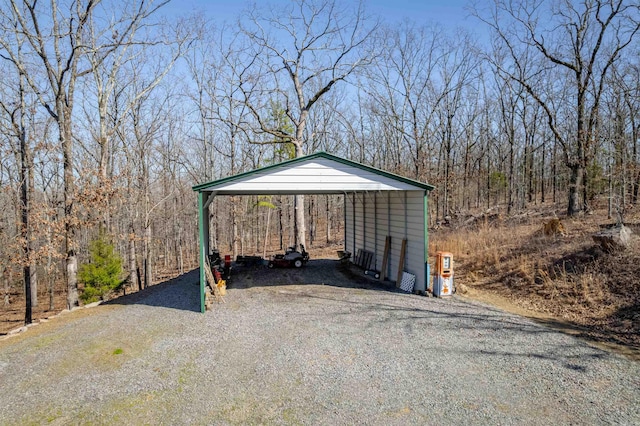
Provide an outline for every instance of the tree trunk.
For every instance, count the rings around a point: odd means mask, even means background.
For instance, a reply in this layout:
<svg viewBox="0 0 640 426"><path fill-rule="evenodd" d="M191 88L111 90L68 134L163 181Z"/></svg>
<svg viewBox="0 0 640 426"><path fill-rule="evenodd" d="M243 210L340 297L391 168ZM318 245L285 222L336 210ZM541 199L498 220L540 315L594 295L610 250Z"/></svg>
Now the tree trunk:
<svg viewBox="0 0 640 426"><path fill-rule="evenodd" d="M536 188L534 182L534 161L533 140L528 147L528 157L527 164L528 170L527 176L528 194L527 198L529 203L537 201L537 198L535 192Z"/></svg>
<svg viewBox="0 0 640 426"><path fill-rule="evenodd" d="M32 302L31 273L31 229L29 221L30 208L29 179L31 174L29 170L29 155L24 122L24 113L20 115L19 132L21 163L20 171L21 191L21 235L24 240L23 245L24 266L23 267L23 278L25 297L25 324L32 324ZM22 87L22 75L20 81L21 108L24 112L24 97Z"/></svg>
<svg viewBox="0 0 640 426"><path fill-rule="evenodd" d="M581 211L580 198L580 189L582 185L583 171L582 167L576 163L572 163L570 167L570 176L569 185L568 204L567 215L572 216L577 215Z"/></svg>
<svg viewBox="0 0 640 426"><path fill-rule="evenodd" d="M32 312L31 287L30 282L31 278L30 267L29 265L23 267L24 290L25 294L25 311L24 324L32 324Z"/></svg>
<svg viewBox="0 0 640 426"><path fill-rule="evenodd" d="M150 218L145 219L145 225L143 241L144 255L144 288L147 288L152 285L152 257L151 242L152 236Z"/></svg>
<svg viewBox="0 0 640 426"><path fill-rule="evenodd" d="M469 149L470 151L469 142L469 135L467 135L467 141L465 145L464 162L463 180L462 191L460 191L462 208L466 210L470 210L470 203L471 205L470 197L468 189L469 176L470 172L470 168Z"/></svg>
<svg viewBox="0 0 640 426"><path fill-rule="evenodd" d="M613 208L613 191L614 193L613 186L613 173L612 169L611 164L612 159L608 157L608 165L607 169L608 179L608 213L607 218L610 219L612 218ZM610 156L611 157L611 153Z"/></svg>
<svg viewBox="0 0 640 426"><path fill-rule="evenodd" d="M141 272L139 267L136 267L136 275L138 283L140 283L140 289L142 289L143 282L142 279Z"/></svg>
<svg viewBox="0 0 640 426"><path fill-rule="evenodd" d="M137 270L136 254L135 243L135 230L132 222L129 227L128 249L129 253L128 259L129 261L129 271L130 287L132 292L140 290L140 282L138 281Z"/></svg>
<svg viewBox="0 0 640 426"><path fill-rule="evenodd" d="M279 201L278 205L279 205L278 211L279 223L279 248L281 251L284 249L283 238L283 214L282 197L279 197Z"/></svg>
<svg viewBox="0 0 640 426"><path fill-rule="evenodd" d="M448 216L450 212L450 189L451 181L450 183L451 165L451 152L452 148L451 133L451 117L449 117L447 121L447 126L445 140L446 140L445 147L446 150L445 155L445 162L444 185L443 216Z"/></svg>
<svg viewBox="0 0 640 426"><path fill-rule="evenodd" d="M295 220L294 218L295 226L295 243L293 244L298 244L306 246L305 229L305 219L304 202L305 198L304 195L295 195L294 210L295 208Z"/></svg>
<svg viewBox="0 0 640 426"><path fill-rule="evenodd" d="M638 201L638 197L640 186L640 170L637 174L634 184L633 189L633 196L632 200L634 205L636 205Z"/></svg>
<svg viewBox="0 0 640 426"><path fill-rule="evenodd" d="M316 207L315 196L311 196L308 204L309 230L309 242L310 246L313 246L316 236L316 223L317 217L315 213L316 211Z"/></svg>
<svg viewBox="0 0 640 426"><path fill-rule="evenodd" d="M306 236L305 213L304 204L305 206L305 198L303 194L293 196L295 197L294 205L295 215L294 221L295 225L295 239L294 244L304 245L306 248ZM299 139L300 142L294 144L296 149L296 158L302 157L304 153L302 148L301 139ZM301 132L300 128L298 132Z"/></svg>
<svg viewBox="0 0 640 426"><path fill-rule="evenodd" d="M30 272L31 276L30 280L31 292L31 303L32 307L38 307L38 279L35 259L29 259L30 265ZM33 199L34 189L33 166L33 155L28 155L28 163L29 167L28 172L29 187L28 192L29 203L31 204L31 200ZM27 242L30 255L32 257L33 248L30 241L32 231L28 229L29 241ZM31 205L29 208L29 215L33 214Z"/></svg>
<svg viewBox="0 0 640 426"><path fill-rule="evenodd" d="M326 202L326 242L327 246L330 243L331 239L331 219L330 200L330 196L326 194L325 198Z"/></svg>
<svg viewBox="0 0 640 426"><path fill-rule="evenodd" d="M31 301L31 307L38 307L38 289L37 270L35 262L31 261L29 267L30 279Z"/></svg>
<svg viewBox="0 0 640 426"><path fill-rule="evenodd" d="M56 275L54 273L53 256L50 250L47 255L46 274L48 282L49 302L49 311L53 311L55 309L54 296L55 279ZM51 246L52 240L51 218L47 217L47 227L46 242L47 246Z"/></svg>
<svg viewBox="0 0 640 426"><path fill-rule="evenodd" d="M582 186L582 202L581 211L586 213L590 210L589 203L589 194L588 189L589 183L589 179L587 165L583 160L581 167L582 177L581 188Z"/></svg>
<svg viewBox="0 0 640 426"><path fill-rule="evenodd" d="M511 215L514 204L513 198L514 186L514 180L515 156L514 151L515 137L513 129L509 136L510 140L509 151L509 169L508 184L507 207L507 215Z"/></svg>
<svg viewBox="0 0 640 426"><path fill-rule="evenodd" d="M632 117L631 122L632 127L631 138L633 148L632 149L633 164L632 171L633 169L632 178L632 202L635 206L638 201L638 197L640 186L640 160L638 150L638 140L640 137L640 132L638 132L638 129L635 124L635 121Z"/></svg>
<svg viewBox="0 0 640 426"><path fill-rule="evenodd" d="M75 244L76 246L76 226L74 222L74 211L75 185L73 165L73 156L71 126L71 119L70 112L60 99L58 103L58 110L61 116L59 119L60 135L60 142L63 149L63 165L64 199L65 237L66 260L67 300L67 310L79 306L77 274L78 266Z"/></svg>
<svg viewBox="0 0 640 426"><path fill-rule="evenodd" d="M541 203L544 204L545 202L545 174L546 148L546 144L543 140L542 151L542 156L540 168L541 196Z"/></svg>
<svg viewBox="0 0 640 426"><path fill-rule="evenodd" d="M557 200L557 185L558 181L557 176L557 140L554 140L552 155L552 202L555 204Z"/></svg>
<svg viewBox="0 0 640 426"><path fill-rule="evenodd" d="M66 265L67 287L67 309L79 306L78 292L77 279L77 257L74 250L67 251Z"/></svg>
<svg viewBox="0 0 640 426"><path fill-rule="evenodd" d="M54 280L51 276L49 279L49 311L53 311L55 308L55 301L54 297L55 293L54 291L55 283L55 278Z"/></svg>
<svg viewBox="0 0 640 426"><path fill-rule="evenodd" d="M174 241L174 246L176 266L181 276L184 272L183 245L183 224L178 219L177 214L174 214L173 217ZM178 212L181 206L177 195L174 199L174 212ZM216 234L217 236L219 226L216 230Z"/></svg>
<svg viewBox="0 0 640 426"><path fill-rule="evenodd" d="M238 223L237 216L238 218L237 207L237 201L235 197L231 197L231 210L232 232L232 244L233 258L236 259L239 253L239 247L238 249L239 242Z"/></svg>
<svg viewBox="0 0 640 426"><path fill-rule="evenodd" d="M270 222L271 210L272 209L268 208L266 225L264 242L263 249L263 258L266 258L267 244L269 240L269 232Z"/></svg>
<svg viewBox="0 0 640 426"><path fill-rule="evenodd" d="M5 267L3 271L4 296L4 306L7 307L10 305L10 286L9 271L8 267Z"/></svg>
<svg viewBox="0 0 640 426"><path fill-rule="evenodd" d="M490 169L491 171L490 157L491 156L487 155L487 162L486 183L486 208L488 209L490 208L491 188L491 174Z"/></svg>

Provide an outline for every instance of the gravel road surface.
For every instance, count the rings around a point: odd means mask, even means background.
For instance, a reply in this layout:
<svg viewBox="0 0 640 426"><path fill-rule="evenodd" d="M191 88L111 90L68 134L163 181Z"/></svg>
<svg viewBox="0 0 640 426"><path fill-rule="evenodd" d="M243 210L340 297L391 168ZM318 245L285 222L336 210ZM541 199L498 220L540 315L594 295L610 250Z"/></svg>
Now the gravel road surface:
<svg viewBox="0 0 640 426"><path fill-rule="evenodd" d="M115 302L68 313L18 335L0 341L0 424L367 424L500 425L640 424L640 364L589 345L526 319L459 298L437 299L399 293L368 285L362 277L351 279L338 270L336 261L316 260L300 270L237 269L224 304L217 304L205 315L198 313L197 271Z"/></svg>

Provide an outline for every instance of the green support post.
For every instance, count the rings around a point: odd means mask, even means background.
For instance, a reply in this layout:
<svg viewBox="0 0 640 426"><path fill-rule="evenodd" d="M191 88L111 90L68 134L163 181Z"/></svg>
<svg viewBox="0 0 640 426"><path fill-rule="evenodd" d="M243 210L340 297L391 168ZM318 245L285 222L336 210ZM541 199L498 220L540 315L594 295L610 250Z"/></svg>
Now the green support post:
<svg viewBox="0 0 640 426"><path fill-rule="evenodd" d="M429 247L428 240L428 195L429 191L424 190L424 244L425 250L424 254L425 260L425 295L429 289L430 277L430 268L428 251Z"/></svg>
<svg viewBox="0 0 640 426"><path fill-rule="evenodd" d="M200 262L200 307L201 313L205 313L205 272L204 267L206 259L204 236L204 228L205 224L204 215L205 215L204 208L204 193L199 191L198 194L198 214L199 236Z"/></svg>

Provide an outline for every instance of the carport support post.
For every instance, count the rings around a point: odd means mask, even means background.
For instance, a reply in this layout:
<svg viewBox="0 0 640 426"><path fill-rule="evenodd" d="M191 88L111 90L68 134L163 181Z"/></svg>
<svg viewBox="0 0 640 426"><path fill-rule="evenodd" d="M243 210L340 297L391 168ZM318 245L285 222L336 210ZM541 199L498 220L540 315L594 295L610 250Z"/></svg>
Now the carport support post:
<svg viewBox="0 0 640 426"><path fill-rule="evenodd" d="M424 246L425 273L425 295L429 289L430 279L430 272L429 255L428 251L429 247L428 240L428 191L424 190L424 199Z"/></svg>
<svg viewBox="0 0 640 426"><path fill-rule="evenodd" d="M206 261L205 244L205 232L204 225L205 227L204 200L204 193L200 190L198 193L198 214L199 236L199 246L200 268L200 307L201 313L205 313L205 273L204 266ZM207 226L209 225L207 219Z"/></svg>

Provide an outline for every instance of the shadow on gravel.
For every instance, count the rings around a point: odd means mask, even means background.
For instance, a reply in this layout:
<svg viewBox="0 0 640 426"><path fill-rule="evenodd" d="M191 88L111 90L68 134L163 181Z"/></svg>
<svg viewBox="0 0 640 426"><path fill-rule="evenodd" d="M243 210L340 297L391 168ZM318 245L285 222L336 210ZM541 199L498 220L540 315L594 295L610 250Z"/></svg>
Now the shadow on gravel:
<svg viewBox="0 0 640 426"><path fill-rule="evenodd" d="M168 308L196 312L200 313L199 280L199 269L195 269L180 276L152 286L135 293L113 299L105 303L108 305L143 305Z"/></svg>
<svg viewBox="0 0 640 426"><path fill-rule="evenodd" d="M547 336L557 333L559 329L546 326L518 317L507 315L501 310L482 305L482 314L478 305L450 298L446 306L440 303L432 308L427 305L420 307L410 307L390 302L370 302L358 299L347 299L339 295L333 296L301 292L293 295L300 298L313 299L340 303L350 306L342 313L350 319L354 314L354 309L358 311L357 315L365 323L369 321L391 323L412 333L419 333L422 326L426 329L436 327L444 333L461 334L474 342L474 346L483 346L482 342L499 339L504 342L504 349L486 349L470 350L467 355L489 355L500 359L509 358L537 359L555 362L567 369L580 373L587 373L586 363L590 360L601 360L609 357L610 353L591 347L586 347L580 343L555 343L555 339L547 339ZM534 348L525 345L521 347L517 342L525 335L533 336L540 343ZM487 348L494 348L495 344L487 344ZM340 316L340 312L332 314Z"/></svg>
<svg viewBox="0 0 640 426"><path fill-rule="evenodd" d="M396 288L394 283L387 281L381 281L365 275L362 270L355 266L349 264L345 265L341 264L339 260L329 259L313 259L301 268L278 268L270 269L263 265L249 266L234 266L228 288L243 289L258 287L264 287L294 285L325 285L335 287L352 288L400 293L406 293Z"/></svg>

